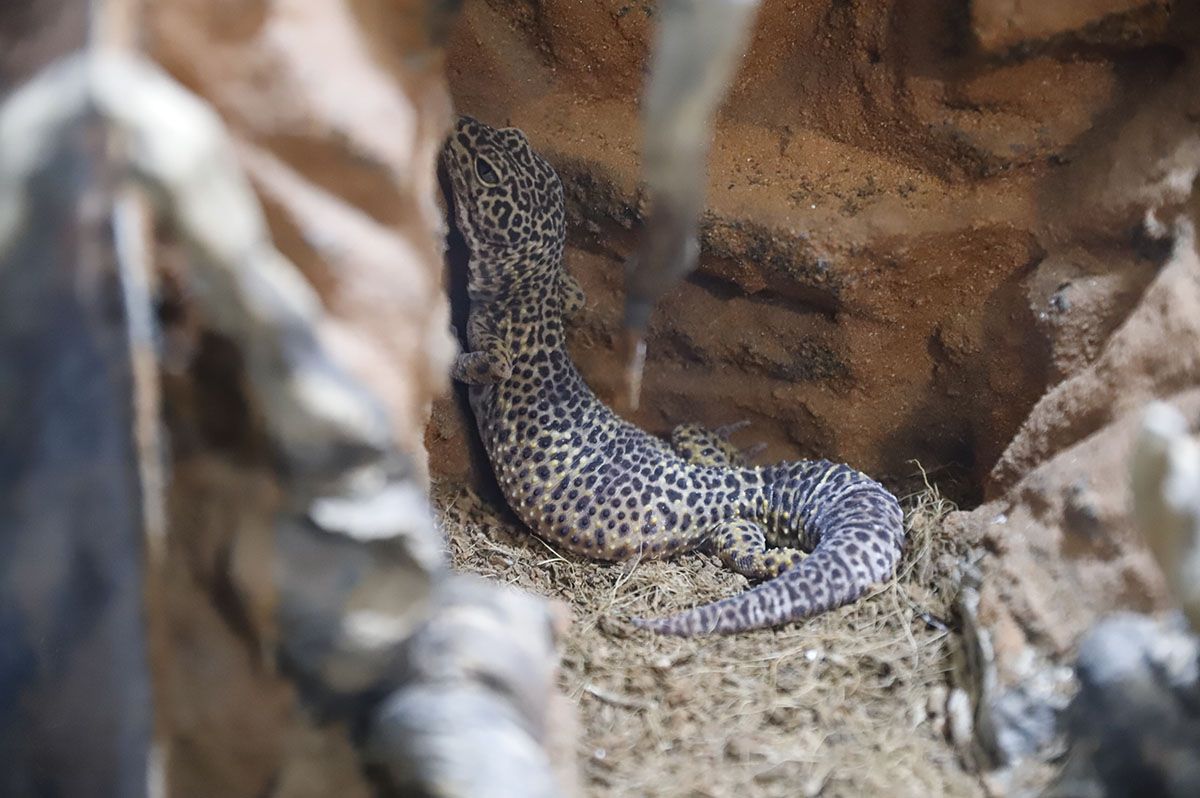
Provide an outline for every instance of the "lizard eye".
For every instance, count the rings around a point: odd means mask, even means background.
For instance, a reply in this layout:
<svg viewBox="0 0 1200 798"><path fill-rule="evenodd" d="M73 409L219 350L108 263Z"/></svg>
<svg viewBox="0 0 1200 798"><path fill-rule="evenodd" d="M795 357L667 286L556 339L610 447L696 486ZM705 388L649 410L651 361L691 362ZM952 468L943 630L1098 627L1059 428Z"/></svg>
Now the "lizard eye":
<svg viewBox="0 0 1200 798"><path fill-rule="evenodd" d="M475 171L478 178L481 182L490 187L498 186L500 180L499 176L494 168L488 161L481 157L477 156L474 163Z"/></svg>

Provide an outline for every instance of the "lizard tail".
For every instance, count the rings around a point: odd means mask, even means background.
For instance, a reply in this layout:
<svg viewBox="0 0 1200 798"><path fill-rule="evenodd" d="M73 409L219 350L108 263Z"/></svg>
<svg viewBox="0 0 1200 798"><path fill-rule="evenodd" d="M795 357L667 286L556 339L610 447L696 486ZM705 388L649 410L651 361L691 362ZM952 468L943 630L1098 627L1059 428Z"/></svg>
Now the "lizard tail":
<svg viewBox="0 0 1200 798"><path fill-rule="evenodd" d="M902 552L904 537L903 516L896 497L873 481L865 480L860 489L840 499L816 520L819 540L812 552L798 564L785 572L741 594L659 619L632 619L636 625L661 634L681 636L734 633L776 626L820 614L858 599L874 585L886 580L894 574Z"/></svg>

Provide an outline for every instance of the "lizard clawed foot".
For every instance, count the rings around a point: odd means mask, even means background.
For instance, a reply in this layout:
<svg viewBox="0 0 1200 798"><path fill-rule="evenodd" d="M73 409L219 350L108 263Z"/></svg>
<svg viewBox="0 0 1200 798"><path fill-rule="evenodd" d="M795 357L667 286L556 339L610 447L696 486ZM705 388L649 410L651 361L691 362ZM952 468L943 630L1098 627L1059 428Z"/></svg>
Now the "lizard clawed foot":
<svg viewBox="0 0 1200 798"><path fill-rule="evenodd" d="M768 444L760 441L748 447L742 448L729 443L730 448L737 453L737 457L730 457L735 461L740 460L746 463L750 463L768 449ZM742 420L718 427L712 430L713 435L728 443L732 435L751 426L752 422L746 418Z"/></svg>
<svg viewBox="0 0 1200 798"><path fill-rule="evenodd" d="M764 449L765 445L761 444L745 452L729 440L730 436L750 425L750 420L743 420L712 429L695 422L679 425L672 432L672 448L683 458L696 465L732 467L745 467L749 465L749 460Z"/></svg>
<svg viewBox="0 0 1200 798"><path fill-rule="evenodd" d="M712 429L713 434L719 437L727 440L735 433L750 426L752 422L748 418Z"/></svg>
<svg viewBox="0 0 1200 798"><path fill-rule="evenodd" d="M759 442L742 450L742 457L747 461L753 461L767 450L768 444L764 442Z"/></svg>

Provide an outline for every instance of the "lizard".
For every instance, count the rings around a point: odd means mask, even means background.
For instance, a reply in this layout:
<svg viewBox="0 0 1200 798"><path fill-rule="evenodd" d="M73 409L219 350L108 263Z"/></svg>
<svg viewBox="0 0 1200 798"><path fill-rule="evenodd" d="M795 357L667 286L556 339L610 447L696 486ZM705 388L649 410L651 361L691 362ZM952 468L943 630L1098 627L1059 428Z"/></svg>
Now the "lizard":
<svg viewBox="0 0 1200 798"><path fill-rule="evenodd" d="M464 115L456 120L442 152L456 224L469 250L467 346L452 366L453 379L467 384L470 409L506 501L525 525L547 542L573 554L609 562L665 558L702 548L715 554L725 566L759 583L739 594L660 619L633 618L634 624L662 634L689 636L775 627L851 603L895 573L904 545L903 515L897 498L877 482L849 466L822 460L802 460L750 468L722 433L693 424L677 426L668 443L615 414L588 386L566 350L565 321L584 304L582 288L564 266L566 215L563 185L552 166L516 127L494 128Z"/></svg>

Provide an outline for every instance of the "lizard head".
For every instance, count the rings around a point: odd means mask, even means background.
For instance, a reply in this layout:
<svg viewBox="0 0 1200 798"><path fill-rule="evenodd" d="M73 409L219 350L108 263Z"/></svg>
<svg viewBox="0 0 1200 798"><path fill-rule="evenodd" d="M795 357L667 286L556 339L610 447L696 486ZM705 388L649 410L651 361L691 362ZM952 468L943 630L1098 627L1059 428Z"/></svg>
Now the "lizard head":
<svg viewBox="0 0 1200 798"><path fill-rule="evenodd" d="M442 160L450 181L458 227L472 253L468 287L473 299L492 299L503 295L519 284L552 277L560 267L565 229L565 214L562 184L552 167L533 149L522 132L514 128L495 129L466 116L459 118L443 150Z"/></svg>

